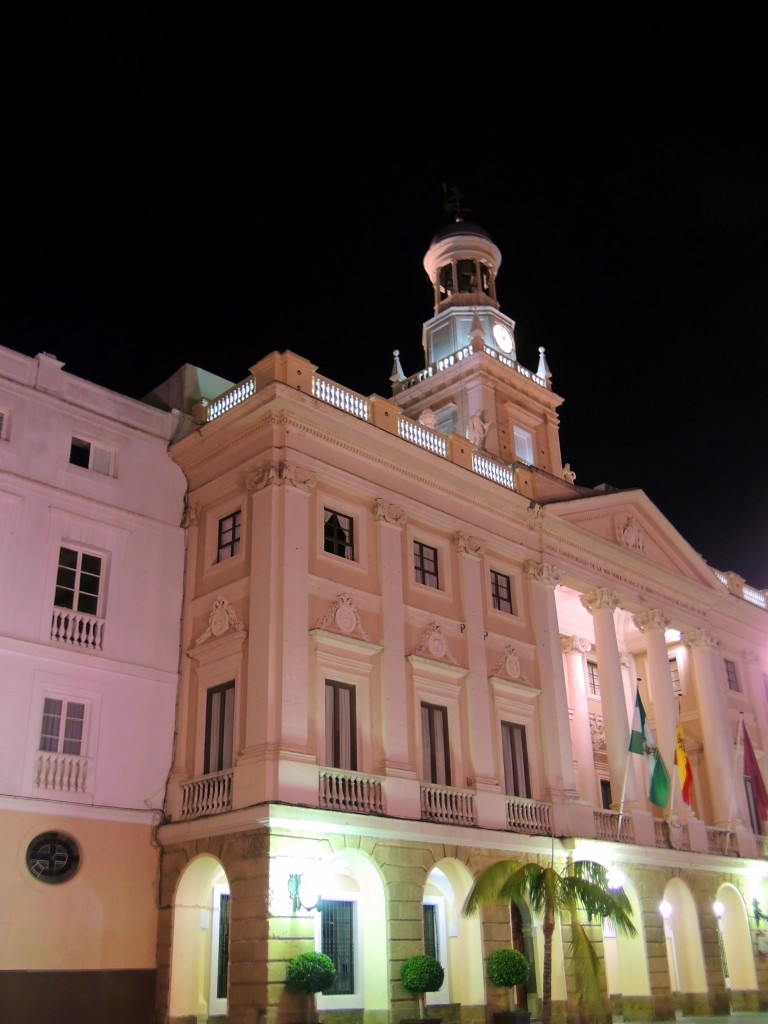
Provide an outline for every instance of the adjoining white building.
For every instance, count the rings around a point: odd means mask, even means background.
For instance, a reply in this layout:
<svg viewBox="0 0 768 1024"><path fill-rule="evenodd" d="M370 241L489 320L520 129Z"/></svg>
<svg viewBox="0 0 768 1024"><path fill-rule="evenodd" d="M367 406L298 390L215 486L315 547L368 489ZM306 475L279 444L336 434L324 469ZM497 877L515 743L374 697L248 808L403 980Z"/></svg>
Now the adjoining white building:
<svg viewBox="0 0 768 1024"><path fill-rule="evenodd" d="M167 450L184 418L112 392L69 374L53 355L30 358L0 346L0 863L0 1018L6 1024L46 1019L83 1024L125 1024L151 1020L155 998L158 867L157 827L160 823L172 753L177 689L184 550L183 515L186 483Z"/></svg>
<svg viewBox="0 0 768 1024"><path fill-rule="evenodd" d="M415 1001L398 983L402 960L426 949L444 962L445 985L427 1000L446 1024L483 1023L507 998L485 980L484 960L497 947L515 943L534 963L526 1000L535 1013L541 984L542 928L525 904L466 919L460 911L476 872L497 858L594 858L622 873L639 934L632 941L595 926L606 977L606 1013L624 1021L768 1007L766 844L742 754L745 728L765 774L768 745L768 615L766 594L709 567L642 492L583 488L560 453L557 397L542 348L537 367L523 367L515 356L514 321L499 308L494 285L502 256L484 229L457 219L433 239L423 263L434 291L434 315L424 326L425 369L407 377L396 354L390 397L353 394L299 354L275 351L258 361L240 384L190 410L198 426L170 448L189 485L179 702L165 822L156 832L162 851L156 1021L293 1022L302 1008L285 987L286 963L299 951L318 947L333 957L339 970L333 990L317 998L324 1022L386 1024L414 1015ZM663 809L648 802L645 758L628 752L637 688L672 781L671 797ZM576 1018L568 991L565 936L557 932L553 982L556 1022ZM678 725L695 781L691 806L684 802L674 763Z"/></svg>

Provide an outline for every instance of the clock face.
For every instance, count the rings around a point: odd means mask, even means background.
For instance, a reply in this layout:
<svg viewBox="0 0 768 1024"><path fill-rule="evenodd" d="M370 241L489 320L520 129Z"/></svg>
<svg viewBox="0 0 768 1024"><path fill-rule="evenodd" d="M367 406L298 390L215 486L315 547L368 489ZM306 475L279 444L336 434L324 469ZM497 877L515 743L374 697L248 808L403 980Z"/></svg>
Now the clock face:
<svg viewBox="0 0 768 1024"><path fill-rule="evenodd" d="M493 328L493 334L497 345L503 352L508 354L512 352L514 345L512 336L507 328L500 324L496 324Z"/></svg>

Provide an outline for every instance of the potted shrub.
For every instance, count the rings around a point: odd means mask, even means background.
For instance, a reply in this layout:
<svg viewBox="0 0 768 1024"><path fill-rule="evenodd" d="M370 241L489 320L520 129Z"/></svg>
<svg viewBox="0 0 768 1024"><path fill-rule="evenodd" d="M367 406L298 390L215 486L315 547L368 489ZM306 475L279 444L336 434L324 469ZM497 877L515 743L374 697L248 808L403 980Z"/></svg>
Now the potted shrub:
<svg viewBox="0 0 768 1024"><path fill-rule="evenodd" d="M403 988L418 995L419 1005L419 1020L426 1019L424 993L439 990L443 983L445 974L443 967L435 958L427 954L421 954L410 957L402 964L400 978ZM438 1018L429 1018L434 1021Z"/></svg>
<svg viewBox="0 0 768 1024"><path fill-rule="evenodd" d="M508 989L508 1012L494 1014L495 1024L529 1024L531 1015L529 1011L518 1008L516 996L516 987L523 984L528 980L530 969L529 961L523 953L513 948L502 948L492 953L487 962L487 977L494 986Z"/></svg>
<svg viewBox="0 0 768 1024"><path fill-rule="evenodd" d="M315 993L324 991L332 985L336 975L336 968L330 957L323 953L315 951L309 951L297 955L287 964L286 981L287 987L293 991L306 995L305 1012L305 1018L306 1024L312 1024L315 1002L314 998Z"/></svg>

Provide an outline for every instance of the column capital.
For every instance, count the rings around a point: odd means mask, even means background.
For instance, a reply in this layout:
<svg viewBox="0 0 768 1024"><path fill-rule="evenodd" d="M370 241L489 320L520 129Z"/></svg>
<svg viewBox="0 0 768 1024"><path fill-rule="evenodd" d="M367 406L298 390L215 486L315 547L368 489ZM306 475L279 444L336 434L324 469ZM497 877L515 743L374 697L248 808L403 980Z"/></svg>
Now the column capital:
<svg viewBox="0 0 768 1024"><path fill-rule="evenodd" d="M402 508L390 503L386 503L383 499L377 498L373 504L373 511L374 519L398 526L403 526L406 521L405 514Z"/></svg>
<svg viewBox="0 0 768 1024"><path fill-rule="evenodd" d="M482 555L484 548L483 542L476 538L468 535L458 530L454 535L454 542L458 551L462 553L477 556Z"/></svg>
<svg viewBox="0 0 768 1024"><path fill-rule="evenodd" d="M559 570L555 567L546 563L540 563L533 560L526 560L524 564L524 571L527 576L537 582L553 587L553 588L559 584L561 579Z"/></svg>
<svg viewBox="0 0 768 1024"><path fill-rule="evenodd" d="M619 606L620 602L619 597L613 592L606 588L595 588L581 595L580 600L583 607L591 614L598 610L608 610L612 612Z"/></svg>
<svg viewBox="0 0 768 1024"><path fill-rule="evenodd" d="M654 609L650 609L633 616L633 623L638 630L643 633L651 632L659 630L664 631L670 626L670 619L661 611Z"/></svg>
<svg viewBox="0 0 768 1024"><path fill-rule="evenodd" d="M713 648L719 646L719 640L713 637L709 631L703 628L694 628L684 632L681 637L684 645L690 648L695 647L708 647Z"/></svg>
<svg viewBox="0 0 768 1024"><path fill-rule="evenodd" d="M563 653L587 653L591 651L593 646L591 641L587 639L574 636L561 637L560 643Z"/></svg>

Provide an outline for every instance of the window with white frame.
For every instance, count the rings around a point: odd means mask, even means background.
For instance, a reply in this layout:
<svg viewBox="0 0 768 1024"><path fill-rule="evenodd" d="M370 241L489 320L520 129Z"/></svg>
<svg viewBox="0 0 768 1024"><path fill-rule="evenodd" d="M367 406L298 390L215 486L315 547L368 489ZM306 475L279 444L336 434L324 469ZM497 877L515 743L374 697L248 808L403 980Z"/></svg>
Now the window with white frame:
<svg viewBox="0 0 768 1024"><path fill-rule="evenodd" d="M4 410L0 409L0 440L7 440L8 415Z"/></svg>
<svg viewBox="0 0 768 1024"><path fill-rule="evenodd" d="M239 509L221 518L218 522L217 541L217 562L221 562L235 556L240 551L241 537L241 511Z"/></svg>
<svg viewBox="0 0 768 1024"><path fill-rule="evenodd" d="M107 449L98 446L87 440L74 436L71 440L69 460L70 464L82 467L104 475L112 475L113 452Z"/></svg>
<svg viewBox="0 0 768 1024"><path fill-rule="evenodd" d="M83 752L85 724L86 720L86 703L79 701L45 696L44 702L39 744L39 751L69 755L80 756Z"/></svg>
<svg viewBox="0 0 768 1024"><path fill-rule="evenodd" d="M447 708L427 703L421 703L421 712L423 773L424 780L430 783L451 786L450 755L448 739L448 717Z"/></svg>
<svg viewBox="0 0 768 1024"><path fill-rule="evenodd" d="M210 774L227 770L233 767L234 717L234 707L235 687L234 680L208 689L206 696L206 715L204 761L203 774Z"/></svg>
<svg viewBox="0 0 768 1024"><path fill-rule="evenodd" d="M439 589L438 554L437 549L418 541L414 541L414 567L416 582Z"/></svg>
<svg viewBox="0 0 768 1024"><path fill-rule="evenodd" d="M502 722L502 752L504 768L505 790L506 794L527 798L531 795L525 726L517 723Z"/></svg>
<svg viewBox="0 0 768 1024"><path fill-rule="evenodd" d="M83 550L62 546L59 552L59 556L54 601L56 607L75 611L85 614L95 616L99 614L99 601L103 572L103 561L101 557Z"/></svg>
<svg viewBox="0 0 768 1024"><path fill-rule="evenodd" d="M673 690L676 696L682 696L682 686L680 676L679 666L676 657L671 657L669 660L670 673L673 686Z"/></svg>
<svg viewBox="0 0 768 1024"><path fill-rule="evenodd" d="M324 551L354 561L354 544L353 521L351 517L335 511L329 508L324 508Z"/></svg>
<svg viewBox="0 0 768 1024"><path fill-rule="evenodd" d="M330 988L326 989L323 994L327 996L343 996L355 994L356 988L355 951L355 938L357 901L336 899L322 899L318 907L320 918L320 951L330 957L336 968L336 975Z"/></svg>
<svg viewBox="0 0 768 1024"><path fill-rule="evenodd" d="M534 448L534 441L532 432L518 425L513 425L513 431L515 454L518 460L533 466L535 461Z"/></svg>
<svg viewBox="0 0 768 1024"><path fill-rule="evenodd" d="M596 663L591 661L587 661L587 689L589 697L600 698L600 693L598 667Z"/></svg>
<svg viewBox="0 0 768 1024"><path fill-rule="evenodd" d="M492 569L490 575L492 605L494 609L512 614L513 610L511 594L511 584L509 576Z"/></svg>
<svg viewBox="0 0 768 1024"><path fill-rule="evenodd" d="M724 659L725 670L728 689L733 692L741 692L735 662L728 659Z"/></svg>
<svg viewBox="0 0 768 1024"><path fill-rule="evenodd" d="M334 681L327 680L325 686L325 721L326 743L326 764L339 769L356 770L357 766L356 753L356 726L355 687Z"/></svg>

